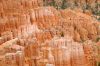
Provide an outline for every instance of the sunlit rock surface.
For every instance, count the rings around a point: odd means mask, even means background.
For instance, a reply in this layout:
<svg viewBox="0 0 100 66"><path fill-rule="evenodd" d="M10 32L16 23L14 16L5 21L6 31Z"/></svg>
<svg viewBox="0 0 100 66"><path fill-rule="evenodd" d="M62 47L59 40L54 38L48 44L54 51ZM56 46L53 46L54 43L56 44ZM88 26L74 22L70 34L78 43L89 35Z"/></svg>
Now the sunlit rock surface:
<svg viewBox="0 0 100 66"><path fill-rule="evenodd" d="M80 11L67 9L63 10L57 10L54 8L49 6L47 7L43 7L43 1L41 0L1 0L0 3L0 66L96 66L96 62L100 61L100 57L97 56L100 54L100 49L98 49L100 45L99 39L100 31L100 23L92 17L86 14L84 14Z"/></svg>

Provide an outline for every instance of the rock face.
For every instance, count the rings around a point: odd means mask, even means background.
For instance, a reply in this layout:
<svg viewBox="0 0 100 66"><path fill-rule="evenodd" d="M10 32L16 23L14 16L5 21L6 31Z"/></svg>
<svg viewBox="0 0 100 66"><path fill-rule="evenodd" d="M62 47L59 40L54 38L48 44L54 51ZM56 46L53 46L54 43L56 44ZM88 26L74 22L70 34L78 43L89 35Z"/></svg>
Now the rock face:
<svg viewBox="0 0 100 66"><path fill-rule="evenodd" d="M100 23L98 22L90 16L87 15L73 10L68 9L62 10L56 10L55 8L51 7L43 7L43 1L41 0L29 0L31 1L25 0L1 0L0 3L0 9L1 7L0 14L0 58L0 65L3 66L95 66L96 62L100 60L96 56L98 55L100 50L99 50L94 46L99 46L99 41L98 43L94 42L96 40L100 34Z"/></svg>
<svg viewBox="0 0 100 66"><path fill-rule="evenodd" d="M63 26L63 30L65 30L66 27L67 30L66 31L70 30L74 32L69 33L72 34L73 38L78 41L80 41L80 39L84 41L85 40L92 39L96 40L95 39L97 36L99 31L97 29L94 24L97 23L93 20L91 20L93 19L89 16L79 12L77 14L75 11L69 10L63 10L62 12L61 10L62 17L66 20L62 23L65 23L61 26ZM72 27L73 30L71 30ZM77 35L79 36L76 36Z"/></svg>

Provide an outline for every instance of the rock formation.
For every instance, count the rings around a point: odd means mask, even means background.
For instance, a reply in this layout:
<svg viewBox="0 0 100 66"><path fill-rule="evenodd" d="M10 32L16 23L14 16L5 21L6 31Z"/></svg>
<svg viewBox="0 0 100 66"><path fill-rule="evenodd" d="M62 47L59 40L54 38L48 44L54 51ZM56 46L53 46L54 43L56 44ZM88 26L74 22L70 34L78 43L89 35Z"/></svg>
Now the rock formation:
<svg viewBox="0 0 100 66"><path fill-rule="evenodd" d="M100 56L99 58L97 57L100 53L98 48L100 43L95 41L99 38L100 32L100 23L92 17L86 14L81 13L83 12L79 12L76 10L72 10L68 9L62 10L57 10L53 7L47 6L49 7L44 7L43 5L43 1L41 0L1 0L0 3L0 47L0 66L95 66L97 61L98 63L100 60Z"/></svg>

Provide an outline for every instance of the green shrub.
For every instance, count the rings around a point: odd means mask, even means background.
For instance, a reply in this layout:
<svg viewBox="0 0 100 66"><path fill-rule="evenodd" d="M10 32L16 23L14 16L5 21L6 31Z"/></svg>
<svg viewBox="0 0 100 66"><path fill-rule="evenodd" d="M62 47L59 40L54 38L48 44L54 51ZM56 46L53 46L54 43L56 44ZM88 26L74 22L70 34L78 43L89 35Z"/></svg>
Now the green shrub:
<svg viewBox="0 0 100 66"><path fill-rule="evenodd" d="M61 33L61 37L64 37L64 33L62 31Z"/></svg>
<svg viewBox="0 0 100 66"><path fill-rule="evenodd" d="M100 62L98 62L97 61L96 66L100 66Z"/></svg>
<svg viewBox="0 0 100 66"><path fill-rule="evenodd" d="M99 20L100 22L100 17L96 20Z"/></svg>
<svg viewBox="0 0 100 66"><path fill-rule="evenodd" d="M96 3L95 8L91 8L93 14L99 16L100 16L100 11L99 7L100 9L100 4Z"/></svg>
<svg viewBox="0 0 100 66"><path fill-rule="evenodd" d="M67 4L66 0L63 0L62 3L61 9L63 9L67 8Z"/></svg>
<svg viewBox="0 0 100 66"><path fill-rule="evenodd" d="M97 43L100 39L100 38L99 36L96 40Z"/></svg>

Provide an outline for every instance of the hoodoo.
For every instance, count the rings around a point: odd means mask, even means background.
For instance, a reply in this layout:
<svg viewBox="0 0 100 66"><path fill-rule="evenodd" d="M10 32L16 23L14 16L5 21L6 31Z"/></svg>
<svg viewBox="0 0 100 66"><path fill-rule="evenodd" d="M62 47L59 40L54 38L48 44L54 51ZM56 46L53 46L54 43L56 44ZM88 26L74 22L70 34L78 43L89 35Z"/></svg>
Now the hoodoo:
<svg viewBox="0 0 100 66"><path fill-rule="evenodd" d="M90 8L95 8L95 3L98 3L99 4L100 2L99 0L88 0L90 1L84 0L53 0L55 1L51 0L0 0L0 66L100 66L100 22L97 18L94 17L100 17L100 15L98 16L97 14L96 16L91 13L91 10L89 10L89 12L83 10L82 8L86 6L83 5L85 4L92 7ZM76 5L78 6L74 9L73 6ZM65 8L63 10L63 6L68 6ZM98 5L97 9L99 10L99 5ZM48 4L52 6L47 6Z"/></svg>

